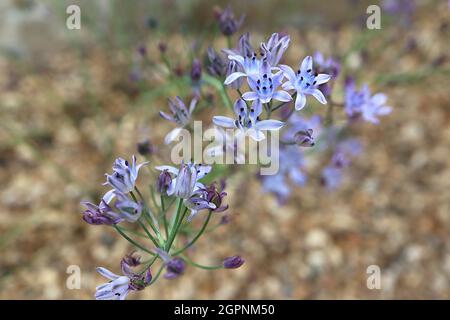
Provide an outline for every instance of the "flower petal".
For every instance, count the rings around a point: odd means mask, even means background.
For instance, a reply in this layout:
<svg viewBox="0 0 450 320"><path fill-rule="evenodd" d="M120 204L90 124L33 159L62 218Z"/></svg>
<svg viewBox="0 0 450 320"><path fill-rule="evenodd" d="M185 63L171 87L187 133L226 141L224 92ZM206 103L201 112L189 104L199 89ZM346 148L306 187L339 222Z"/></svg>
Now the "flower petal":
<svg viewBox="0 0 450 320"><path fill-rule="evenodd" d="M295 73L291 67L286 65L281 65L278 67L282 70L286 77L289 81L289 82L294 83L296 79L296 77Z"/></svg>
<svg viewBox="0 0 450 320"><path fill-rule="evenodd" d="M318 85L328 82L331 78L331 76L327 74L319 74L315 77L316 85Z"/></svg>
<svg viewBox="0 0 450 320"><path fill-rule="evenodd" d="M114 280L119 278L120 277L107 269L102 267L97 267L96 270L99 273L104 277L111 280Z"/></svg>
<svg viewBox="0 0 450 320"><path fill-rule="evenodd" d="M295 104L295 108L296 110L300 110L304 108L306 104L306 96L302 93L298 93L296 99Z"/></svg>
<svg viewBox="0 0 450 320"><path fill-rule="evenodd" d="M312 69L312 57L310 56L308 56L304 58L300 66L300 69L301 73L307 73L307 71Z"/></svg>
<svg viewBox="0 0 450 320"><path fill-rule="evenodd" d="M305 93L313 95L320 103L325 104L327 103L326 99L322 92L318 89L312 89L305 91Z"/></svg>
<svg viewBox="0 0 450 320"><path fill-rule="evenodd" d="M251 101L258 99L258 94L255 92L247 92L243 94L242 97L244 100Z"/></svg>
<svg viewBox="0 0 450 320"><path fill-rule="evenodd" d="M154 168L160 171L162 171L166 170L170 173L175 174L173 175L177 175L179 170L177 170L179 169L172 166L164 165L160 166L157 166Z"/></svg>
<svg viewBox="0 0 450 320"><path fill-rule="evenodd" d="M283 102L287 102L292 100L292 99L291 95L288 92L281 90L277 91L273 94L273 99Z"/></svg>
<svg viewBox="0 0 450 320"><path fill-rule="evenodd" d="M225 79L224 84L227 85L228 85L232 83L236 80L241 77L246 76L246 74L242 72L236 72L232 73Z"/></svg>
<svg viewBox="0 0 450 320"><path fill-rule="evenodd" d="M235 128L235 120L231 118L223 116L214 116L213 119L213 123L218 126L220 126L226 128Z"/></svg>
<svg viewBox="0 0 450 320"><path fill-rule="evenodd" d="M284 123L284 122L277 120L264 120L260 121L255 125L257 131L258 130L278 130L283 127Z"/></svg>

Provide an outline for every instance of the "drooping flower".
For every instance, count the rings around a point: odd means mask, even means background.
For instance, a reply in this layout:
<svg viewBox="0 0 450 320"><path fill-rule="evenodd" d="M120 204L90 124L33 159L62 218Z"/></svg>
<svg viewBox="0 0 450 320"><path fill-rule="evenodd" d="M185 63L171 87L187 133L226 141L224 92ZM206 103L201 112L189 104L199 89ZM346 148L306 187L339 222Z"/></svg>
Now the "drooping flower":
<svg viewBox="0 0 450 320"><path fill-rule="evenodd" d="M156 250L155 248L156 253L161 257L166 266L166 273L163 278L170 279L174 279L180 276L184 273L186 266L184 260L178 257L172 257L166 252L161 249L157 248Z"/></svg>
<svg viewBox="0 0 450 320"><path fill-rule="evenodd" d="M320 103L325 104L327 103L326 99L322 92L317 87L320 85L329 81L331 77L330 75L322 73L322 74L315 73L313 70L313 60L311 56L307 56L302 62L296 74L292 68L286 65L280 65L280 68L284 73L288 80L283 85L284 90L296 90L297 94L295 105L296 110L301 110L306 104L306 95L313 95Z"/></svg>
<svg viewBox="0 0 450 320"><path fill-rule="evenodd" d="M115 206L119 211L119 214L122 219L132 223L137 221L140 217L142 213L142 203L137 203L131 199L125 194L119 191L115 190L114 195L116 199Z"/></svg>
<svg viewBox="0 0 450 320"><path fill-rule="evenodd" d="M191 119L192 114L195 109L197 102L197 98L192 99L188 109L180 97L176 96L175 101L169 98L169 107L173 115L170 115L160 110L160 116L165 119L172 122L176 123L178 126L167 134L165 138L165 143L169 144L175 140L179 135L184 127L188 125Z"/></svg>
<svg viewBox="0 0 450 320"><path fill-rule="evenodd" d="M313 59L317 67L317 72L322 73L329 74L333 79L337 78L340 72L341 67L340 63L336 58L330 57L326 60L321 52L315 52ZM331 86L329 81L318 86L318 89L328 98L331 94Z"/></svg>
<svg viewBox="0 0 450 320"><path fill-rule="evenodd" d="M260 120L259 117L262 112L262 106L259 100L254 101L249 111L247 105L243 99L237 99L234 105L234 109L237 119L233 119L225 116L213 116L213 123L218 126L225 128L234 128L239 129L242 134L248 135L256 141L260 141L265 139L264 130L278 130L285 124L278 120Z"/></svg>
<svg viewBox="0 0 450 320"><path fill-rule="evenodd" d="M249 85L252 91L244 93L242 97L244 100L251 101L258 100L262 103L267 103L274 99L283 102L287 102L292 100L291 95L287 92L283 90L277 90L281 83L284 76L283 72L280 71L273 75L269 62L266 60L264 60L260 63L259 72L257 75L248 76L247 79Z"/></svg>
<svg viewBox="0 0 450 320"><path fill-rule="evenodd" d="M287 127L283 134L283 140L290 142L294 142L300 146L313 146L319 138L321 134L322 130L321 118L319 115L315 115L310 118L303 118L297 114L293 114L289 119L286 126Z"/></svg>
<svg viewBox="0 0 450 320"><path fill-rule="evenodd" d="M113 165L113 175L106 174L107 181L103 184L114 188L105 194L103 198L107 204L114 196L114 189L122 193L127 193L133 190L137 179L140 168L144 165L148 164L150 162L146 162L136 165L136 158L133 154L131 165L128 161L121 158L116 159Z"/></svg>
<svg viewBox="0 0 450 320"><path fill-rule="evenodd" d="M202 72L202 68L201 63L199 59L194 59L192 63L190 75L192 81L195 82L199 82L201 78Z"/></svg>
<svg viewBox="0 0 450 320"><path fill-rule="evenodd" d="M130 286L130 278L127 276L120 276L112 272L107 269L99 266L96 270L104 277L110 280L109 282L96 287L95 299L100 300L124 300L128 294L131 289Z"/></svg>
<svg viewBox="0 0 450 320"><path fill-rule="evenodd" d="M172 182L172 178L170 174L167 169L165 170L163 170L160 174L157 181L157 191L160 193L166 193L170 186Z"/></svg>
<svg viewBox="0 0 450 320"><path fill-rule="evenodd" d="M223 264L224 268L231 269L235 269L240 267L244 264L245 260L241 257L237 255L235 256L229 257L225 259L224 258Z"/></svg>
<svg viewBox="0 0 450 320"><path fill-rule="evenodd" d="M379 123L378 117L386 115L392 111L391 107L386 105L387 98L385 94L381 93L378 93L372 96L371 95L369 87L364 84L359 92L356 88L355 82L351 79L347 79L345 89L345 111L351 120L355 120L361 118L368 122L375 124Z"/></svg>
<svg viewBox="0 0 450 320"><path fill-rule="evenodd" d="M211 210L214 212L222 212L228 209L229 205L224 205L222 204L224 197L228 194L224 191L225 187L225 182L226 181L222 180L220 185L220 189L218 188L217 187L216 183L212 183L207 187L201 190L204 194L204 198L209 202L207 203L212 203L216 206Z"/></svg>
<svg viewBox="0 0 450 320"><path fill-rule="evenodd" d="M241 15L240 19L236 19L234 14L232 11L230 6L228 6L225 10L217 9L215 12L216 19L218 22L219 28L222 34L226 36L230 36L237 32L238 30L241 26L245 18L245 15Z"/></svg>
<svg viewBox="0 0 450 320"><path fill-rule="evenodd" d="M294 137L294 141L298 146L305 147L311 147L315 145L315 142L313 136L313 129L309 129L305 130L301 130L296 133Z"/></svg>
<svg viewBox="0 0 450 320"><path fill-rule="evenodd" d="M83 214L83 220L88 223L94 225L113 225L120 222L124 219L117 213L102 199L98 206L89 202L80 202L87 208Z"/></svg>

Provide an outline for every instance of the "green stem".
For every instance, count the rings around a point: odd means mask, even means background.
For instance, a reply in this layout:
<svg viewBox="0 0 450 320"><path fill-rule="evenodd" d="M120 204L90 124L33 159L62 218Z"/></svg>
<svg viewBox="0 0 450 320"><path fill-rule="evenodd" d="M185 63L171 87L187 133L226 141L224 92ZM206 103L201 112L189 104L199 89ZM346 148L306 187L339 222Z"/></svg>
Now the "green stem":
<svg viewBox="0 0 450 320"><path fill-rule="evenodd" d="M213 270L222 269L224 268L223 265L211 266L207 266L199 264L191 260L184 255L182 255L183 259L189 264L196 267L207 270Z"/></svg>
<svg viewBox="0 0 450 320"><path fill-rule="evenodd" d="M205 230L209 222L212 215L212 211L210 210L206 219L202 227L195 237L184 247L173 254L175 256L181 253L190 247L198 240Z"/></svg>
<svg viewBox="0 0 450 320"><path fill-rule="evenodd" d="M168 226L168 223L166 215L165 205L164 202L164 198L163 194L160 195L161 201L162 215L163 221L166 237L167 240L169 236Z"/></svg>
<svg viewBox="0 0 450 320"><path fill-rule="evenodd" d="M148 237L153 243L155 246L159 248L162 245L158 244L158 243L154 238L146 227L144 223L140 220L138 220L139 225L143 228L145 232Z"/></svg>
<svg viewBox="0 0 450 320"><path fill-rule="evenodd" d="M159 277L163 270L165 266L165 264L162 264L160 268L157 273L149 284L150 285L152 285Z"/></svg>
<svg viewBox="0 0 450 320"><path fill-rule="evenodd" d="M113 226L119 233L119 234L132 244L138 248L152 255L155 255L155 253L149 250L143 246L133 240L124 233L118 226L114 225Z"/></svg>
<svg viewBox="0 0 450 320"><path fill-rule="evenodd" d="M166 241L165 251L168 253L176 235L176 233L178 225L178 221L180 216L181 210L183 206L183 199L179 197L177 207L177 211L175 217L174 216L174 221L171 228L170 236L167 242Z"/></svg>

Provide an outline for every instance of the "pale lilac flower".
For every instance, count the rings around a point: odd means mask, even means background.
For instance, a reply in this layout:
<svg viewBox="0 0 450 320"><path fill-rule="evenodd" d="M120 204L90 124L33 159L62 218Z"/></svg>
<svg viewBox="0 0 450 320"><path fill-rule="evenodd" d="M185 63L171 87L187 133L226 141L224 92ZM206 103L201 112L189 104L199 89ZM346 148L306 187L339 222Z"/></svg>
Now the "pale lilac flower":
<svg viewBox="0 0 450 320"><path fill-rule="evenodd" d="M213 116L213 123L218 126L225 128L234 128L239 129L242 134L248 135L256 141L260 141L265 139L264 130L278 130L285 124L278 120L260 120L259 117L262 112L262 106L259 100L255 100L249 111L244 100L240 99L237 99L234 105L234 109L237 119L233 119L225 116Z"/></svg>
<svg viewBox="0 0 450 320"><path fill-rule="evenodd" d="M369 87L365 84L359 92L356 88L355 83L351 78L346 81L345 92L345 110L350 119L354 120L360 118L364 119L366 121L376 124L380 123L378 117L391 113L392 109L391 107L386 105L387 98L385 94L381 93L378 93L372 96L371 95Z"/></svg>
<svg viewBox="0 0 450 320"><path fill-rule="evenodd" d="M283 56L289 45L290 41L290 36L288 35L282 36L278 33L273 33L269 39L266 43L261 43L261 54L267 57L269 64L273 67L277 67Z"/></svg>
<svg viewBox="0 0 450 320"><path fill-rule="evenodd" d="M304 118L294 113L289 119L287 123L287 127L283 134L283 139L286 141L292 141L297 143L303 143L307 145L312 143L318 140L322 132L322 120L319 115L315 115L310 118Z"/></svg>
<svg viewBox="0 0 450 320"><path fill-rule="evenodd" d="M136 222L140 217L142 213L142 203L137 203L131 199L125 194L119 191L115 190L114 195L116 199L115 206L119 211L119 214L122 219L132 223Z"/></svg>
<svg viewBox="0 0 450 320"><path fill-rule="evenodd" d="M132 162L130 164L128 161L121 158L116 159L113 165L113 175L106 174L107 180L104 184L113 187L113 189L107 192L103 197L106 203L109 203L114 196L114 190L124 193L128 193L134 189L140 168L144 165L148 164L150 162L146 162L136 165L136 158L133 154L132 158Z"/></svg>
<svg viewBox="0 0 450 320"><path fill-rule="evenodd" d="M294 137L294 141L298 146L307 147L311 147L315 145L315 142L313 136L313 129L309 129L305 130L301 130L296 133Z"/></svg>
<svg viewBox="0 0 450 320"><path fill-rule="evenodd" d="M259 100L261 104L262 103L267 103L274 99L283 102L287 102L292 100L291 95L287 92L283 90L276 90L281 85L284 75L282 71L277 72L276 74L272 74L272 71L269 63L267 60L263 60L259 68L259 73L254 75L248 76L247 79L249 85L252 91L244 93L242 96L243 99L249 101Z"/></svg>
<svg viewBox="0 0 450 320"><path fill-rule="evenodd" d="M208 58L210 62L210 64L207 68L209 73L214 76L218 77L222 77L226 75L227 71L227 59L221 55L222 54L216 52L213 48L209 47L207 51Z"/></svg>
<svg viewBox="0 0 450 320"><path fill-rule="evenodd" d="M239 71L239 67L236 61L229 60L226 72L226 74L227 79L230 75ZM243 79L241 76L230 83L229 82L229 86L236 90L240 89L243 83Z"/></svg>
<svg viewBox="0 0 450 320"><path fill-rule="evenodd" d="M254 77L259 78L261 65L265 60L269 65L269 70L270 74L274 71L278 71L278 64L289 44L290 39L289 36L280 37L277 33L273 34L269 39L267 43L261 43L260 47L261 49L261 59L258 58L249 40L249 34L247 33L240 38L237 50L222 50L228 54L229 61L235 61L239 64L240 70L227 75L224 84L229 85L243 77Z"/></svg>
<svg viewBox="0 0 450 320"><path fill-rule="evenodd" d="M172 182L172 178L168 170L163 170L159 176L157 182L157 191L160 193L166 193Z"/></svg>
<svg viewBox="0 0 450 320"><path fill-rule="evenodd" d="M313 60L311 56L307 56L302 62L296 74L292 68L286 65L280 65L280 68L284 73L288 80L283 85L284 90L296 90L297 94L295 105L296 110L301 110L306 104L306 95L313 95L320 103L325 104L327 103L326 99L322 92L316 87L329 81L331 76L323 73L319 74L313 72Z"/></svg>
<svg viewBox="0 0 450 320"><path fill-rule="evenodd" d="M127 276L120 276L113 273L107 269L102 267L98 267L97 270L101 275L110 280L109 282L96 287L95 299L100 300L124 300L128 294L131 289L130 286L130 278Z"/></svg>
<svg viewBox="0 0 450 320"><path fill-rule="evenodd" d="M172 112L172 116L160 110L160 116L165 119L172 122L176 123L178 126L167 134L165 138L165 143L169 144L174 141L180 134L184 127L188 125L191 119L192 113L194 112L197 102L197 98L192 99L188 109L180 97L176 96L175 101L169 98L169 108Z"/></svg>
<svg viewBox="0 0 450 320"><path fill-rule="evenodd" d="M321 52L315 52L313 59L317 67L317 72L322 73L329 74L334 80L338 76L340 72L341 66L338 60L332 57L326 59ZM317 88L328 98L331 94L331 86L329 82L321 84Z"/></svg>

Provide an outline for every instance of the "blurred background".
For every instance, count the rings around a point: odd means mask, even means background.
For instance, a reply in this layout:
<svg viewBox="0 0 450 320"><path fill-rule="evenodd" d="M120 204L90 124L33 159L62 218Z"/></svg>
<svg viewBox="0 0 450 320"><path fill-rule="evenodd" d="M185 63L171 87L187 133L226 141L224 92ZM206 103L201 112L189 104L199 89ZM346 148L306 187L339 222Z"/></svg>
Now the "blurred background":
<svg viewBox="0 0 450 320"><path fill-rule="evenodd" d="M320 174L312 169L307 186L297 189L286 205L280 206L272 195L263 193L258 178L249 178L238 171L229 179L227 189L231 222L202 238L190 255L197 261L207 264L233 254L241 254L247 263L238 270L207 271L190 267L182 278L170 281L162 279L144 291L130 295L130 299L364 299L450 299L450 68L450 4L446 1L393 1L394 7L387 11L379 1L206 1L153 1L135 0L61 1L3 0L0 7L0 299L92 299L96 285L105 282L94 270L100 265L119 273L120 258L131 251L130 245L107 227L86 225L82 220L80 201L87 199L96 202L107 189L101 185L115 158L138 154L137 144L149 141L151 165L167 162L169 148L163 146L164 135L174 127L160 119L158 112L167 108L167 97L190 96L189 73L194 56L204 62L207 47L226 48L226 39L220 34L214 14L216 5L224 9L229 3L237 16L247 15L243 25L233 39L234 44L240 34L249 31L255 45L275 32L288 32L292 42L285 56L285 61L295 66L299 58L318 51L341 58L344 68L356 78L358 85L366 81L374 92L385 92L394 111L377 126L368 124L358 126L358 135L365 145L364 152L354 160L342 186L336 192L328 192L320 185ZM203 92L207 97L201 117L207 121L224 110L221 98L208 86ZM367 30L365 22L367 5L377 3L381 6L382 26L381 30ZM76 3L81 9L81 30L67 30L66 25L66 7ZM381 268L382 290L368 290L366 268L373 263ZM81 289L69 290L66 286L68 265L79 265L82 273ZM153 181L154 171L150 168L142 172L139 182ZM170 68L161 59L160 46L164 47ZM343 101L341 78L335 99ZM326 109L319 105L313 112L324 115ZM345 119L341 109L337 119Z"/></svg>

